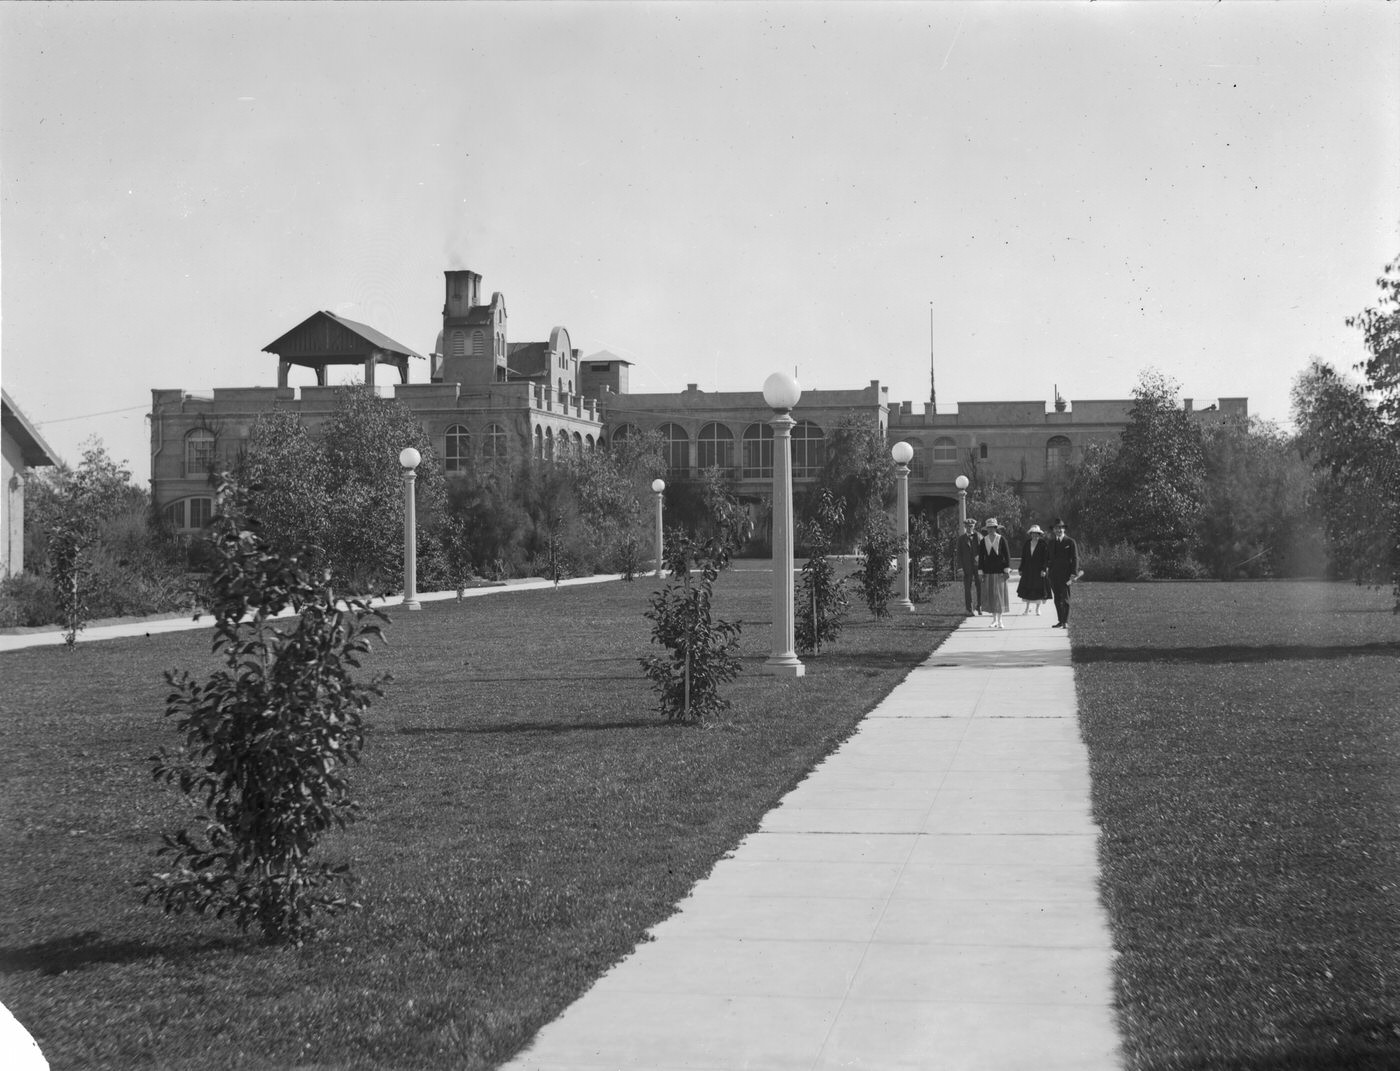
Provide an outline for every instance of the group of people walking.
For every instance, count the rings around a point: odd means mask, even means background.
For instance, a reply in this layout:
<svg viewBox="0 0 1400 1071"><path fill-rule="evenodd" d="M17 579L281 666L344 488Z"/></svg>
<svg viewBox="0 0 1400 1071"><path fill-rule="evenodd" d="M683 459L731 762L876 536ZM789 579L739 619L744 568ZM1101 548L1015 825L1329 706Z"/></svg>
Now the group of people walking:
<svg viewBox="0 0 1400 1071"><path fill-rule="evenodd" d="M1020 549L1019 578L1015 595L1024 602L1023 614L1040 614L1043 603L1052 599L1058 616L1054 628L1067 628L1070 614L1070 587L1081 574L1076 543L1066 533L1064 520L1056 518L1051 527L1052 533L1048 538L1037 523L1030 527ZM990 615L992 629L1003 628L1002 618L1009 608L1008 577L1011 561L1011 552L1005 529L993 516L979 528L975 519L968 518L954 545L954 558L963 575L967 616Z"/></svg>

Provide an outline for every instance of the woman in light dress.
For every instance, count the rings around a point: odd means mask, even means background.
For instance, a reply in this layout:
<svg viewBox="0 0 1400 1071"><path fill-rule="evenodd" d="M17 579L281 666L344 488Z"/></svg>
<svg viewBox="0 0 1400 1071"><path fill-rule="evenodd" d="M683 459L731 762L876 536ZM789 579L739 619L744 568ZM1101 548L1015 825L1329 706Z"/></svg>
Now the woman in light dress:
<svg viewBox="0 0 1400 1071"><path fill-rule="evenodd" d="M989 628L998 629L1004 628L1001 619L1008 607L1007 573L1010 563L1009 547L997 518L988 518L984 527L983 534L977 545L977 571L984 578L983 591L983 610L993 616Z"/></svg>

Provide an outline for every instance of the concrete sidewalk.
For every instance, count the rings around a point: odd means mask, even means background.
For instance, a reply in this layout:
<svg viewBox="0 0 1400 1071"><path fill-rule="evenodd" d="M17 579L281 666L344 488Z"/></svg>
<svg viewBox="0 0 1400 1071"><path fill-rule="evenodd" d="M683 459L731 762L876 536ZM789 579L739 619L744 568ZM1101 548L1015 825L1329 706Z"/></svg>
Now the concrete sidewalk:
<svg viewBox="0 0 1400 1071"><path fill-rule="evenodd" d="M1044 616L1006 616L1004 630L990 630L988 617L970 618L862 722L861 729L766 816L761 827L696 886L675 915L553 1022L507 1068L517 1071L812 1069L1095 1071L1120 1067L1112 1006L1112 946L1097 891L1096 828L1090 817L1087 756L1078 732L1068 638L1046 606Z"/></svg>
<svg viewBox="0 0 1400 1071"><path fill-rule="evenodd" d="M197 620L190 614L142 618L114 619L82 629L77 636L78 645L124 637L150 635L214 627L214 618L205 612ZM442 601L545 588L555 586L553 581L540 578L523 578L492 585L465 589L460 596L453 590L418 593L419 602ZM44 646L58 646L63 644L63 630L58 626L46 626L41 628L21 629L0 633L0 653ZM558 581L560 587L592 584L621 579L613 573ZM391 612L402 611L401 595L387 598L377 597L370 600L371 605ZM284 618L293 616L293 611L288 610L276 616Z"/></svg>

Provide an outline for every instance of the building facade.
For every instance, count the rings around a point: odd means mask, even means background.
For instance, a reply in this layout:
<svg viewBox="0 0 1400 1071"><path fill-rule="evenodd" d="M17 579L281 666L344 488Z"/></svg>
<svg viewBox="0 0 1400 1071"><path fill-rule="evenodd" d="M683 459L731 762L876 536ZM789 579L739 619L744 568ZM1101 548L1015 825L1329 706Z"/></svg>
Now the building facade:
<svg viewBox="0 0 1400 1071"><path fill-rule="evenodd" d="M631 393L628 361L605 352L583 358L561 325L544 342L510 342L505 300L499 291L483 302L480 275L471 271L447 271L440 333L428 363L428 383L409 383L410 364L425 358L370 327L322 311L263 348L278 358L276 387L217 388L207 397L167 388L152 391L152 498L178 531L193 532L207 524L213 508L210 472L232 463L260 412L296 412L313 432L333 413L336 388L325 385L330 365L363 366L366 382L402 401L421 420L448 475L529 458L548 462L570 453L591 450L630 435L656 430L665 444L667 480L692 478L715 466L732 476L742 501L762 503L772 489L772 415L760 392L702 391L695 383L676 393ZM828 436L834 428L853 419L881 429L891 443L902 440L912 445L910 507L931 513L955 503L954 478L973 471L1014 482L1033 507L1046 501L1057 475L1080 458L1091 442L1116 439L1126 424L1133 400L1031 401L964 402L951 414L889 401L888 388L873 380L858 389L806 389L792 415L793 476L798 485L815 480L825 461ZM1247 415L1247 399L1226 397L1205 410L1186 409L1203 422ZM297 365L316 370L316 386L289 387L289 369ZM381 363L395 367L401 381L391 387L376 385L374 371Z"/></svg>
<svg viewBox="0 0 1400 1071"><path fill-rule="evenodd" d="M3 535L3 576L21 573L24 567L25 470L34 467L45 467L57 464L58 457L7 393L0 389L0 463L2 467L4 490L0 511L0 531Z"/></svg>

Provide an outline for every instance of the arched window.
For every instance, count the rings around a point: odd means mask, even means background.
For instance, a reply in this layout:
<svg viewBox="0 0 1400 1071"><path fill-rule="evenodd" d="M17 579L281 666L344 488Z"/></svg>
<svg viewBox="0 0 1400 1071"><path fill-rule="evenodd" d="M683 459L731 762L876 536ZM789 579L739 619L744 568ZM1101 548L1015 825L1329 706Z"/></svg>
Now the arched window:
<svg viewBox="0 0 1400 1071"><path fill-rule="evenodd" d="M957 461L957 448L956 443L952 438L942 437L935 439L932 448L933 463L951 463Z"/></svg>
<svg viewBox="0 0 1400 1071"><path fill-rule="evenodd" d="M587 453L592 453L595 448L595 438L590 434L584 438L584 448Z"/></svg>
<svg viewBox="0 0 1400 1071"><path fill-rule="evenodd" d="M164 511L165 518L177 534L191 535L207 527L212 518L213 508L213 500L209 497L196 496L179 500L166 507Z"/></svg>
<svg viewBox="0 0 1400 1071"><path fill-rule="evenodd" d="M1053 475L1060 474L1066 471L1070 463L1072 447L1070 439L1064 436L1054 436L1048 440L1046 448L1046 475Z"/></svg>
<svg viewBox="0 0 1400 1071"><path fill-rule="evenodd" d="M732 432L722 424L711 422L701 428L698 441L698 467L702 469L717 467L727 471L733 468L734 461L733 438Z"/></svg>
<svg viewBox="0 0 1400 1071"><path fill-rule="evenodd" d="M660 426L659 430L663 440L663 449L667 472L667 476L674 478L686 478L689 474L689 438L684 428L677 424L671 423Z"/></svg>
<svg viewBox="0 0 1400 1071"><path fill-rule="evenodd" d="M451 332L450 347L450 355L463 358L466 354L466 332L461 329L456 329Z"/></svg>
<svg viewBox="0 0 1400 1071"><path fill-rule="evenodd" d="M818 476L824 463L824 434L821 428L814 423L805 420L798 422L791 432L792 438L793 478L812 478Z"/></svg>
<svg viewBox="0 0 1400 1071"><path fill-rule="evenodd" d="M544 460L553 462L555 459L555 440L553 432L547 431L543 433L544 451Z"/></svg>
<svg viewBox="0 0 1400 1071"><path fill-rule="evenodd" d="M505 428L495 422L487 425L484 433L482 447L482 459L487 464L501 464L507 460L507 436Z"/></svg>
<svg viewBox="0 0 1400 1071"><path fill-rule="evenodd" d="M185 438L185 477L208 475L214 466L215 456L215 435L207 429L200 428L190 431Z"/></svg>
<svg viewBox="0 0 1400 1071"><path fill-rule="evenodd" d="M473 332L472 341L472 348L473 356L485 356L486 350L486 334L484 330L478 330Z"/></svg>
<svg viewBox="0 0 1400 1071"><path fill-rule="evenodd" d="M633 438L640 434L640 430L636 425L630 424L623 424L613 429L609 437L608 441L613 444L620 443L630 438Z"/></svg>
<svg viewBox="0 0 1400 1071"><path fill-rule="evenodd" d="M543 459L545 456L544 435L541 427L537 426L535 431L533 456L537 459Z"/></svg>
<svg viewBox="0 0 1400 1071"><path fill-rule="evenodd" d="M742 478L771 478L773 474L773 428L765 423L756 423L748 426L743 433L741 474Z"/></svg>
<svg viewBox="0 0 1400 1071"><path fill-rule="evenodd" d="M927 466L926 461L927 455L921 439L914 437L906 437L898 441L905 441L913 450L913 455L909 464L910 476L914 478L920 478L926 476Z"/></svg>
<svg viewBox="0 0 1400 1071"><path fill-rule="evenodd" d="M560 428L557 432L557 441L556 458L561 461L566 459L571 456L571 441L568 432Z"/></svg>
<svg viewBox="0 0 1400 1071"><path fill-rule="evenodd" d="M979 459L984 460L988 459L988 446L985 442L979 445Z"/></svg>
<svg viewBox="0 0 1400 1071"><path fill-rule="evenodd" d="M571 446L574 457L581 457L583 452L583 440L580 433L574 432L572 438L572 442Z"/></svg>
<svg viewBox="0 0 1400 1071"><path fill-rule="evenodd" d="M471 444L469 430L465 425L455 424L448 428L445 437L444 464L446 473L466 471L469 466Z"/></svg>

